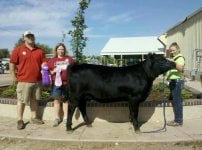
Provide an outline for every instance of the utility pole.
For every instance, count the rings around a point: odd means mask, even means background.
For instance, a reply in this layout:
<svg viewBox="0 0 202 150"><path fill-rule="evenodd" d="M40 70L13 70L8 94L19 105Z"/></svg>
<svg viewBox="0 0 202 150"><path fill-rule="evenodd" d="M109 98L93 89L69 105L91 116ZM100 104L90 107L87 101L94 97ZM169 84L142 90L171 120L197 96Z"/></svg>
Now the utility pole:
<svg viewBox="0 0 202 150"><path fill-rule="evenodd" d="M66 38L66 34L63 30L62 33L62 43L64 43L64 39Z"/></svg>

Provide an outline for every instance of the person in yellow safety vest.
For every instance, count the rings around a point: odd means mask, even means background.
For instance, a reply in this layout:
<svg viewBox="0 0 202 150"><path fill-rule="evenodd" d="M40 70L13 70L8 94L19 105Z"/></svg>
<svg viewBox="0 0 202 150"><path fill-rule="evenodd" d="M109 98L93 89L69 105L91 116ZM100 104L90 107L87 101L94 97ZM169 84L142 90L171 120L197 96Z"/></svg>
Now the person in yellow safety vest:
<svg viewBox="0 0 202 150"><path fill-rule="evenodd" d="M181 93L184 85L184 75L183 75L185 63L185 59L181 53L180 54L180 49L179 45L175 42L169 46L169 51L171 58L171 60L175 62L176 64L176 69L169 70L166 75L167 75L167 79L169 82L170 95L170 99L172 99L172 102L174 114L174 120L167 123L168 126L182 126L183 124L183 106Z"/></svg>

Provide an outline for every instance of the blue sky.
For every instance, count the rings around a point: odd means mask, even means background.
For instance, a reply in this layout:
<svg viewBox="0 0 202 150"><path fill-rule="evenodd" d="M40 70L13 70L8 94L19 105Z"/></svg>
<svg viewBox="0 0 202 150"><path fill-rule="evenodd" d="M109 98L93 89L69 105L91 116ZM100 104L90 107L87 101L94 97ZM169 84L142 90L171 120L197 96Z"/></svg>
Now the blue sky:
<svg viewBox="0 0 202 150"><path fill-rule="evenodd" d="M201 7L202 7L202 0L91 0L89 7L85 12L86 25L89 27L85 30L85 34L88 38L87 46L84 50L84 54L89 55L99 55L101 50L109 39L113 37L123 37L146 36L158 36L165 32L170 28ZM78 7L79 0L0 0L0 48L8 48L9 50L13 49L14 45L22 35L24 31L29 30L33 31L35 33L37 42L48 45L53 48L56 44L62 40L62 32L66 33L73 28L70 22L74 17ZM68 34L65 39L65 43L70 50L70 42L71 37Z"/></svg>

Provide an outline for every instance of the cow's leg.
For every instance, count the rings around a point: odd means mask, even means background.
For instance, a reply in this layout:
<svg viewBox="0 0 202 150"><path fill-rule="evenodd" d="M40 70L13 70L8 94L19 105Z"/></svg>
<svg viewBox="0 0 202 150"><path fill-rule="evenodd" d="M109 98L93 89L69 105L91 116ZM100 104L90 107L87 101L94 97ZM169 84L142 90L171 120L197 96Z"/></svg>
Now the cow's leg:
<svg viewBox="0 0 202 150"><path fill-rule="evenodd" d="M139 102L134 101L136 100L131 100L129 103L130 107L129 105L130 111L131 121L132 121L134 129L136 133L140 132L139 123L138 125L138 120L139 106Z"/></svg>
<svg viewBox="0 0 202 150"><path fill-rule="evenodd" d="M72 119L75 109L77 105L72 103L69 103L68 106L68 115L66 125L66 131L71 131L72 130L72 126L71 128L72 124Z"/></svg>
<svg viewBox="0 0 202 150"><path fill-rule="evenodd" d="M132 113L132 109L130 103L129 104L129 119L132 124L132 117L133 119Z"/></svg>
<svg viewBox="0 0 202 150"><path fill-rule="evenodd" d="M89 119L87 115L86 108L86 102L87 104L86 100L82 99L84 100L81 100L79 104L79 108L84 120L88 127L89 126L90 128L91 125L91 121L90 123Z"/></svg>

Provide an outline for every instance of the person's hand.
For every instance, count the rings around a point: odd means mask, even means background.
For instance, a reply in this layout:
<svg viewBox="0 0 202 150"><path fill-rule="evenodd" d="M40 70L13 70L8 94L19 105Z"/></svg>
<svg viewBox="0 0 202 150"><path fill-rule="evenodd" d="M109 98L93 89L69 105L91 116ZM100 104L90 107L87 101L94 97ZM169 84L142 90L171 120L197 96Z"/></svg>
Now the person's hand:
<svg viewBox="0 0 202 150"><path fill-rule="evenodd" d="M50 71L51 74L55 74L56 72L56 68L53 69L55 70Z"/></svg>
<svg viewBox="0 0 202 150"><path fill-rule="evenodd" d="M13 83L11 84L16 85L17 83L17 77L15 77L17 76L13 77Z"/></svg>
<svg viewBox="0 0 202 150"><path fill-rule="evenodd" d="M48 64L47 62L43 62L41 65L41 67L42 67Z"/></svg>

